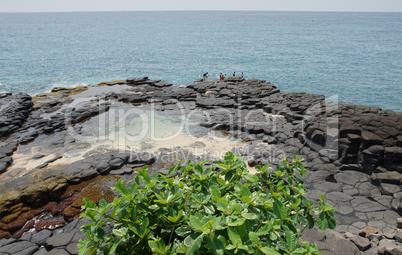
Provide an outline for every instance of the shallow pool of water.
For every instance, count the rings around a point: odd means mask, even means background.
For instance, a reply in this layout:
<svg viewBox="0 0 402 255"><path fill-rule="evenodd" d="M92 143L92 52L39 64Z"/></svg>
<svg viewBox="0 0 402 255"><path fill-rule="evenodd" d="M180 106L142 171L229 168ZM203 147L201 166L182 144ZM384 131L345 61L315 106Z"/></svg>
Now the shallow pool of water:
<svg viewBox="0 0 402 255"><path fill-rule="evenodd" d="M127 152L148 152L158 155L159 150L185 150L194 155L211 155L215 158L223 158L224 154L234 148L239 148L247 146L247 144L235 138L223 135L221 131L212 130L199 125L203 120L203 114L198 111L160 111L154 109L149 105L132 106L134 105L118 102L113 102L109 110L97 116L91 118L81 123L69 127L67 131L58 132L48 135L41 135L29 144L19 146L18 150L13 155L14 162L3 177L14 178L51 161L48 165L66 165L93 155L114 151Z"/></svg>

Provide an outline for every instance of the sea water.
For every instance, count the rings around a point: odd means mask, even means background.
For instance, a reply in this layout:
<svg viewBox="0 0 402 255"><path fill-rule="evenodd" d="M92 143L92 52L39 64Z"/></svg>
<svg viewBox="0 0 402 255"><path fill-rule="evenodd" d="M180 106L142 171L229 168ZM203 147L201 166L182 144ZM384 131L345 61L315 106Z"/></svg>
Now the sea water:
<svg viewBox="0 0 402 255"><path fill-rule="evenodd" d="M208 71L211 78L218 78L220 72L228 75L244 73L245 78L264 79L273 83L283 91L302 91L324 95L343 101L402 111L402 13L342 13L320 12L261 12L225 11L205 12L183 11L179 12L102 12L80 13L0 13L0 92L25 92L32 95L49 91L56 86L71 86L93 84L108 80L118 80L133 76L146 76L174 83L192 82Z"/></svg>

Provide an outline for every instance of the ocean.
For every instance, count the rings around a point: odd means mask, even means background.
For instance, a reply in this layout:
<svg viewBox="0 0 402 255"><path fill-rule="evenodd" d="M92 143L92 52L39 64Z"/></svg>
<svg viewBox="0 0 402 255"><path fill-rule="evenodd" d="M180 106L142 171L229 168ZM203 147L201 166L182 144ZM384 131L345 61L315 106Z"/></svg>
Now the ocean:
<svg viewBox="0 0 402 255"><path fill-rule="evenodd" d="M50 91L53 87L85 85L137 76L148 76L152 79L160 79L173 83L185 83L195 81L208 71L211 78L218 78L220 72L228 75L244 73L244 77L263 79L271 82L284 91L322 94L346 102L374 106L402 112L402 13L290 12L208 11L164 12L103 12L51 13L0 13L0 92L25 92L31 95Z"/></svg>

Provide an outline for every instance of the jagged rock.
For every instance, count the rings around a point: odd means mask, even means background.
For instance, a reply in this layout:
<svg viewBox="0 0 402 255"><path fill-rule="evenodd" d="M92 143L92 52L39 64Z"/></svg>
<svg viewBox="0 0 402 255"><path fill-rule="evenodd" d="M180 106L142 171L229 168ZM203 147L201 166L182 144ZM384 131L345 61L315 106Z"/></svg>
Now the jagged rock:
<svg viewBox="0 0 402 255"><path fill-rule="evenodd" d="M127 83L137 85L141 84L149 79L147 78L149 77L130 77L132 78L127 78L126 81Z"/></svg>
<svg viewBox="0 0 402 255"><path fill-rule="evenodd" d="M239 79L230 77L225 81L211 80L179 86L173 86L169 83L158 80L150 80L146 77L134 78L121 82L108 82L107 85L121 84L132 85L140 85L96 95L94 100L71 107L66 107L73 102L71 96L80 89L55 88L53 95L41 95L32 112L32 99L26 95L13 96L8 94L0 95L0 109L5 110L5 115L0 115L0 137L5 132L10 136L0 147L0 173L7 170L12 161L12 155L19 145L28 143L45 133L50 134L68 129L68 124L79 123L108 110L109 103L101 105L100 100L140 103L153 103L156 108L164 110L175 109L179 106L191 110L197 107L209 114L209 118L202 121L202 125L218 130L225 130L232 135L254 143L263 141L274 145L273 149L250 150L243 155L250 155L249 161L250 165L262 164L274 161L273 167L279 162L279 155L271 152L279 151L291 158L298 154L305 155L306 166L315 172L311 174L309 186L317 189L309 192L309 197L317 200L322 193L326 193L328 201L334 205L339 223L337 231L358 233L361 228L369 226L376 227L381 232L394 232L396 212L402 212L400 187L402 168L402 134L400 130L402 115L372 107L325 101L325 96L302 93L293 93L281 92L273 85L264 81ZM15 177L24 169L16 171L12 177L8 171L2 175L10 180L0 186L0 205L14 201L33 203L40 203L55 197L70 184L76 184L100 175L115 174L132 174L132 167L138 167L155 162L155 156L143 153L137 153L132 155L112 152L98 155L87 154L84 159L60 168L55 167L54 160L42 161L36 165L43 167L36 175L27 173L19 178ZM64 136L51 141L55 148L74 144L74 138L67 142L68 137ZM67 226L59 231L63 233L67 233L78 228L78 221L67 230ZM31 241L47 233L42 231L31 236ZM365 235L379 240L385 237L367 233ZM335 247L325 245L326 252L331 253ZM16 114L11 105L20 109ZM14 99L20 106L14 103L7 104ZM344 239L348 248L351 243ZM344 242L336 240L337 246ZM166 173L166 169L162 167L160 171ZM7 198L1 195L7 191ZM75 127L75 131L79 134L80 130ZM25 234L24 238L28 238L30 234ZM353 254L354 250L348 250Z"/></svg>
<svg viewBox="0 0 402 255"><path fill-rule="evenodd" d="M357 247L351 242L338 233L330 230L322 231L314 229L304 229L302 232L301 238L305 241L313 242L316 243L317 247L323 254L330 255L344 254L357 255L361 253Z"/></svg>
<svg viewBox="0 0 402 255"><path fill-rule="evenodd" d="M73 255L78 254L79 250L78 249L78 243L70 243L70 244L65 247L67 248L65 248L68 253Z"/></svg>
<svg viewBox="0 0 402 255"><path fill-rule="evenodd" d="M66 246L66 245L70 244L71 241L74 235L74 233L63 233L55 235L46 240L45 246L51 248Z"/></svg>
<svg viewBox="0 0 402 255"><path fill-rule="evenodd" d="M402 247L400 246L392 245L388 245L386 246L379 246L378 250L378 254L381 255L402 255Z"/></svg>
<svg viewBox="0 0 402 255"><path fill-rule="evenodd" d="M362 237L366 237L367 234L377 234L378 232L378 230L372 227L366 226L368 227L363 228L359 233L359 235L364 236Z"/></svg>
<svg viewBox="0 0 402 255"><path fill-rule="evenodd" d="M357 197L351 201L352 206L356 212L368 212L383 211L387 209L387 208L375 202L363 197Z"/></svg>
<svg viewBox="0 0 402 255"><path fill-rule="evenodd" d="M402 173L400 173L396 171L389 171L385 170L385 172L383 172L373 173L370 178L373 183L377 183L378 185L382 183L387 183L391 184L400 185L402 182Z"/></svg>
<svg viewBox="0 0 402 255"><path fill-rule="evenodd" d="M365 238L361 237L357 235L353 235L353 234L346 232L348 233L345 233L346 238L347 238L353 242L358 248L360 251L364 251L368 250L371 246L371 244L369 240Z"/></svg>
<svg viewBox="0 0 402 255"><path fill-rule="evenodd" d="M385 183L381 183L380 188L380 190L383 195L387 195L392 196L392 195L401 191L401 188L397 185Z"/></svg>
<svg viewBox="0 0 402 255"><path fill-rule="evenodd" d="M402 243L402 230L398 230L395 235L395 239L399 242Z"/></svg>
<svg viewBox="0 0 402 255"><path fill-rule="evenodd" d="M398 218L397 221L397 228L402 229L402 218Z"/></svg>
<svg viewBox="0 0 402 255"><path fill-rule="evenodd" d="M10 239L0 239L0 247L2 247L12 243L16 242L17 240L13 238L8 238Z"/></svg>
<svg viewBox="0 0 402 255"><path fill-rule="evenodd" d="M15 95L8 94L0 98L0 137L4 137L9 135L16 131L25 122L28 117L29 113L32 109L33 105L32 98L28 95L24 93L19 93Z"/></svg>
<svg viewBox="0 0 402 255"><path fill-rule="evenodd" d="M45 229L46 230L42 230L34 234L33 235L31 239L32 242L37 244L40 245L44 244L46 240L52 236L52 231Z"/></svg>
<svg viewBox="0 0 402 255"><path fill-rule="evenodd" d="M21 241L17 242L14 242L4 246L0 247L0 255L1 253L10 254L18 254L16 253L25 254L33 254L39 248L36 244L26 241Z"/></svg>

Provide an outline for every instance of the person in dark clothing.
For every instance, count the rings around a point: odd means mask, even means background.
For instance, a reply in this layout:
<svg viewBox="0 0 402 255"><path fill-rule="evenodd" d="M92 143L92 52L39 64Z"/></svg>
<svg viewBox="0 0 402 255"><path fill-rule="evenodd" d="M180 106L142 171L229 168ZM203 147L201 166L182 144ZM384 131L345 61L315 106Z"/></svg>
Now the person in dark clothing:
<svg viewBox="0 0 402 255"><path fill-rule="evenodd" d="M203 74L203 81L207 80L205 79L209 77L206 76L208 75L208 72L207 72Z"/></svg>
<svg viewBox="0 0 402 255"><path fill-rule="evenodd" d="M234 71L233 76L236 76Z"/></svg>

